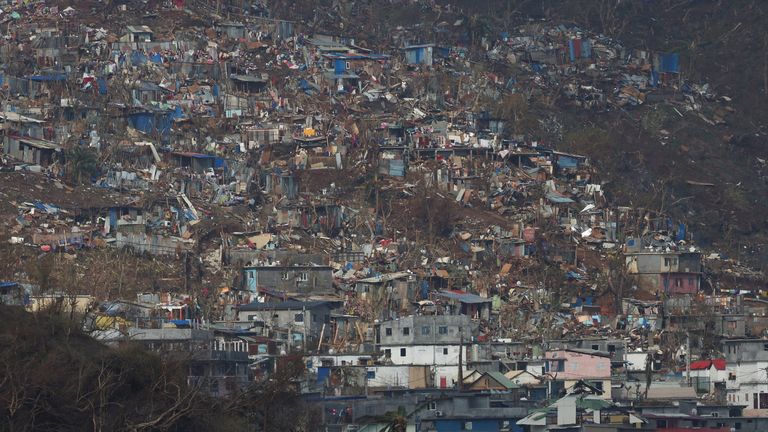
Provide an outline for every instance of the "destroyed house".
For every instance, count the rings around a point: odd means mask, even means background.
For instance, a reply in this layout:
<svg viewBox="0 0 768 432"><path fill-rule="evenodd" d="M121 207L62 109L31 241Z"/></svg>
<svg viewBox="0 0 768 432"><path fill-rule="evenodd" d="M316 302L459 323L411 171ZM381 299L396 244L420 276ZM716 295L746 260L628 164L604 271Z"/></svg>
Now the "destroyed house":
<svg viewBox="0 0 768 432"><path fill-rule="evenodd" d="M7 135L14 135L30 137L40 139L45 138L46 121L22 115L15 112L6 111L4 112L0 112L0 119L2 119L4 126L2 132Z"/></svg>
<svg viewBox="0 0 768 432"><path fill-rule="evenodd" d="M244 24L237 22L224 22L216 25L216 30L221 33L227 35L227 37L234 39L242 39L246 37L248 33L247 29Z"/></svg>
<svg viewBox="0 0 768 432"><path fill-rule="evenodd" d="M45 166L51 165L55 161L57 154L61 153L62 149L59 145L49 141L21 136L8 136L4 147L5 153L15 158L27 163Z"/></svg>
<svg viewBox="0 0 768 432"><path fill-rule="evenodd" d="M23 306L29 302L29 297L22 286L16 282L0 281L0 305L8 305Z"/></svg>
<svg viewBox="0 0 768 432"><path fill-rule="evenodd" d="M338 235L340 229L342 228L344 219L347 217L343 206L330 202L320 202L318 203L310 203L298 205L281 204L276 206L277 212L277 223L291 227L295 227L317 233L323 233L330 236Z"/></svg>
<svg viewBox="0 0 768 432"><path fill-rule="evenodd" d="M352 73L362 69L367 65L383 63L389 61L390 55L367 53L353 53L329 53L323 54L324 64L326 71L332 71L335 76L339 76Z"/></svg>
<svg viewBox="0 0 768 432"><path fill-rule="evenodd" d="M191 152L172 152L170 155L171 159L176 166L182 168L186 168L193 172L202 173L210 169L222 167L226 164L224 159L213 155Z"/></svg>
<svg viewBox="0 0 768 432"><path fill-rule="evenodd" d="M448 312L455 315L466 315L473 319L481 319L486 320L490 318L492 299L481 297L475 294L468 293L460 290L452 290L450 291L440 291L434 294L435 298L445 304Z"/></svg>
<svg viewBox="0 0 768 432"><path fill-rule="evenodd" d="M351 51L349 44L354 43L353 39L338 36L324 35L319 34L304 40L306 44L313 47L318 51L322 53L327 52L337 52L342 53Z"/></svg>
<svg viewBox="0 0 768 432"><path fill-rule="evenodd" d="M451 49L440 47L434 44L420 44L416 45L409 45L402 48L405 54L405 60L408 65L420 65L433 66L435 59L448 57Z"/></svg>
<svg viewBox="0 0 768 432"><path fill-rule="evenodd" d="M148 104L154 102L164 102L165 96L171 93L171 91L154 83L146 81L140 81L132 91L133 99L141 104Z"/></svg>
<svg viewBox="0 0 768 432"><path fill-rule="evenodd" d="M126 26L126 35L124 36L125 42L138 43L151 42L153 38L153 32L149 27L145 25L139 26Z"/></svg>
<svg viewBox="0 0 768 432"><path fill-rule="evenodd" d="M172 126L174 122L174 117L178 115L178 111L169 110L149 107L135 108L126 114L127 120L129 126L140 131L145 134L154 136L157 134L161 135L163 139L167 139L171 131Z"/></svg>
<svg viewBox="0 0 768 432"><path fill-rule="evenodd" d="M230 79L236 91L247 94L255 94L262 93L266 88L269 82L266 74L261 74L258 76L255 75L231 74Z"/></svg>
<svg viewBox="0 0 768 432"><path fill-rule="evenodd" d="M551 157L558 170L577 169L581 167L585 163L587 158L584 156L572 154L565 153L556 151L551 151Z"/></svg>
<svg viewBox="0 0 768 432"><path fill-rule="evenodd" d="M331 267L322 265L298 265L292 266L270 265L258 265L243 267L243 289L251 292L255 292L262 287L292 293L314 294L321 293L330 293L334 292L333 283L333 271Z"/></svg>
<svg viewBox="0 0 768 432"><path fill-rule="evenodd" d="M260 172L261 182L265 191L278 197L284 197L290 200L294 200L298 198L299 186L299 179L296 173L281 170L279 167L275 167L270 171L264 170Z"/></svg>

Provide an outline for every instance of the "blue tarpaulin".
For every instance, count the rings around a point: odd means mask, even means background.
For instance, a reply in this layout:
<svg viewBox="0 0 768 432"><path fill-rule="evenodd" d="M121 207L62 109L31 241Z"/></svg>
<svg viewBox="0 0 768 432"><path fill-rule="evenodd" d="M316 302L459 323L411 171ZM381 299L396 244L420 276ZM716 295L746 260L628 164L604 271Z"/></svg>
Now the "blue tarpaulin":
<svg viewBox="0 0 768 432"><path fill-rule="evenodd" d="M39 201L34 201L33 203L36 209L45 213L51 214L55 214L59 213L59 208L53 205L49 204L42 203L42 202L38 200Z"/></svg>
<svg viewBox="0 0 768 432"><path fill-rule="evenodd" d="M331 369L327 367L318 367L317 382L318 383L324 383L326 379L330 376L330 371Z"/></svg>
<svg viewBox="0 0 768 432"><path fill-rule="evenodd" d="M566 276L568 280L579 280L583 278L583 276L575 272L571 271L570 271L566 273Z"/></svg>
<svg viewBox="0 0 768 432"><path fill-rule="evenodd" d="M130 114L128 118L131 126L136 129L147 134L151 134L156 131L166 136L170 131L173 119L173 112L162 112L158 113L148 112L141 112Z"/></svg>
<svg viewBox="0 0 768 432"><path fill-rule="evenodd" d="M346 61L342 59L338 59L334 61L334 71L336 75L341 75L345 73L346 69Z"/></svg>
<svg viewBox="0 0 768 432"><path fill-rule="evenodd" d="M658 71L651 70L650 75L650 84L653 88L658 87L659 83L659 75Z"/></svg>
<svg viewBox="0 0 768 432"><path fill-rule="evenodd" d="M175 110L171 113L170 114L171 118L175 120L176 119L181 119L185 117L184 113L181 107L182 106L176 106Z"/></svg>
<svg viewBox="0 0 768 432"><path fill-rule="evenodd" d="M569 169L573 169L578 168L580 160L578 158L565 155L558 155L557 160L557 164L559 168Z"/></svg>
<svg viewBox="0 0 768 432"><path fill-rule="evenodd" d="M422 299L428 299L429 295L429 284L427 280L422 280L421 287L421 295Z"/></svg>
<svg viewBox="0 0 768 432"><path fill-rule="evenodd" d="M226 159L222 158L215 158L214 161L214 168L226 168L227 166Z"/></svg>
<svg viewBox="0 0 768 432"><path fill-rule="evenodd" d="M389 175L394 176L400 177L404 177L405 173L405 166L403 160L390 160L389 165Z"/></svg>
<svg viewBox="0 0 768 432"><path fill-rule="evenodd" d="M107 82L105 78L100 76L97 80L98 88L99 90L99 94L104 95L108 94L107 93Z"/></svg>
<svg viewBox="0 0 768 432"><path fill-rule="evenodd" d="M678 226L676 241L678 241L685 240L686 234L686 225L682 223L681 222Z"/></svg>
<svg viewBox="0 0 768 432"><path fill-rule="evenodd" d="M659 53L658 56L658 63L656 69L658 72L665 73L679 73L679 53Z"/></svg>
<svg viewBox="0 0 768 432"><path fill-rule="evenodd" d="M190 328L192 323L188 320L170 320L170 322L174 324L177 328Z"/></svg>
<svg viewBox="0 0 768 432"><path fill-rule="evenodd" d="M134 65L139 65L147 63L147 56L142 53L138 51L133 51L131 54L131 64Z"/></svg>
<svg viewBox="0 0 768 432"><path fill-rule="evenodd" d="M151 55L150 61L153 63L163 64L163 59L161 55L159 53L155 53Z"/></svg>
<svg viewBox="0 0 768 432"><path fill-rule="evenodd" d="M41 82L58 81L62 81L66 80L66 74L62 73L51 73L53 74L36 75L28 76L31 81Z"/></svg>

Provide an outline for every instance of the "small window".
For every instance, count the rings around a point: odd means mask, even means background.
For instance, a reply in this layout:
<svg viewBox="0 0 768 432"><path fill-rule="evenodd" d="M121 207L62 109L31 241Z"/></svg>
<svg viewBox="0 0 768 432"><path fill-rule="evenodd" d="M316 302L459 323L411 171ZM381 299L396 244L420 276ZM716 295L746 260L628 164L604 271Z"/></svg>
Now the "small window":
<svg viewBox="0 0 768 432"><path fill-rule="evenodd" d="M610 353L615 353L616 349L615 345L610 344L607 346L609 354Z"/></svg>
<svg viewBox="0 0 768 432"><path fill-rule="evenodd" d="M737 380L736 379L736 374L732 372L730 372L728 378L728 380L733 381Z"/></svg>
<svg viewBox="0 0 768 432"><path fill-rule="evenodd" d="M599 345L595 344L594 344L591 346L592 350L597 351L599 350Z"/></svg>
<svg viewBox="0 0 768 432"><path fill-rule="evenodd" d="M438 329L438 333L442 335L446 334L448 333L448 329L447 326L440 326Z"/></svg>
<svg viewBox="0 0 768 432"><path fill-rule="evenodd" d="M391 358L391 349L385 349L384 352L385 357L387 358Z"/></svg>
<svg viewBox="0 0 768 432"><path fill-rule="evenodd" d="M768 409L768 393L760 393L759 396L759 409Z"/></svg>
<svg viewBox="0 0 768 432"><path fill-rule="evenodd" d="M376 375L374 370L368 370L366 376L367 374L367 379L371 380L376 378Z"/></svg>
<svg viewBox="0 0 768 432"><path fill-rule="evenodd" d="M297 280L301 282L305 282L309 281L309 274L306 272L300 272L298 275L298 276Z"/></svg>
<svg viewBox="0 0 768 432"><path fill-rule="evenodd" d="M448 348L443 348L443 355L448 355Z"/></svg>
<svg viewBox="0 0 768 432"><path fill-rule="evenodd" d="M429 403L429 410L437 410L437 403L433 401Z"/></svg>
<svg viewBox="0 0 768 432"><path fill-rule="evenodd" d="M288 272L282 272L281 274L281 278L283 281L287 281L291 278L290 277Z"/></svg>
<svg viewBox="0 0 768 432"><path fill-rule="evenodd" d="M410 333L410 328L408 327L404 327L402 330L402 332L404 336L408 336Z"/></svg>
<svg viewBox="0 0 768 432"><path fill-rule="evenodd" d="M392 336L392 328L385 328L385 335L388 336Z"/></svg>
<svg viewBox="0 0 768 432"><path fill-rule="evenodd" d="M406 348L401 348L400 351L400 355L401 357L405 357L407 354L407 352Z"/></svg>
<svg viewBox="0 0 768 432"><path fill-rule="evenodd" d="M423 326L422 329L422 335L429 335L430 333L430 327L428 326Z"/></svg>
<svg viewBox="0 0 768 432"><path fill-rule="evenodd" d="M304 317L303 313L296 313L294 317L294 322L304 322Z"/></svg>

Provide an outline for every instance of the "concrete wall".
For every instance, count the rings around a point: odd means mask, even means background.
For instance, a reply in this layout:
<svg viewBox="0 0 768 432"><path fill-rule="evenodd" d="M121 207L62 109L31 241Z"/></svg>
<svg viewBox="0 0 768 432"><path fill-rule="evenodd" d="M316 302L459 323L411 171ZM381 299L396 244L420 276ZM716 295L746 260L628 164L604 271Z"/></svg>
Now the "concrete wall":
<svg viewBox="0 0 768 432"><path fill-rule="evenodd" d="M243 271L245 284L245 289L255 292L258 287L262 287L296 293L327 293L333 291L333 276L331 267L321 266L299 266L291 267L277 266L271 267L265 266L253 267L245 267Z"/></svg>
<svg viewBox="0 0 768 432"><path fill-rule="evenodd" d="M389 357L392 363L402 365L458 365L459 349L460 345L395 345L382 347L381 349L385 356L389 353Z"/></svg>
<svg viewBox="0 0 768 432"><path fill-rule="evenodd" d="M263 321L270 325L285 328L290 328L295 332L302 333L306 332L308 338L311 339L318 337L324 323L330 322L330 308L327 306L319 306L304 311L300 308L293 310L271 310L243 311L238 312L238 321ZM302 315L301 319L298 315Z"/></svg>
<svg viewBox="0 0 768 432"><path fill-rule="evenodd" d="M471 343L472 325L468 316L460 315L446 315L418 316L414 315L384 322L379 326L380 338L378 342L381 346L401 346L419 344L452 344L459 345L462 333L465 344Z"/></svg>
<svg viewBox="0 0 768 432"><path fill-rule="evenodd" d="M606 357L596 356L569 351L560 350L548 352L546 356L550 364L549 370L551 374L556 374L558 379L571 380L603 378L610 379L611 374L610 363L610 359ZM561 372L555 365L559 361L564 361L564 367Z"/></svg>

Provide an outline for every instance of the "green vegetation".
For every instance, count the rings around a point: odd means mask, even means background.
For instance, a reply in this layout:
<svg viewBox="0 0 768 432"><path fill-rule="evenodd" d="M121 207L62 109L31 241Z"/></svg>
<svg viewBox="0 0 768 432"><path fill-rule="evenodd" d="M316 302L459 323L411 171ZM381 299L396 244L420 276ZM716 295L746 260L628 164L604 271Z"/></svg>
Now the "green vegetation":
<svg viewBox="0 0 768 432"><path fill-rule="evenodd" d="M267 382L259 383L228 399L211 398L198 386L187 384L185 363L165 360L130 343L117 348L106 347L81 331L78 322L50 311L32 315L16 307L0 306L0 390L0 429L14 432L47 430L68 431L225 431L255 430L268 431L308 430L309 413L292 384L292 380L302 372L301 368L284 368Z"/></svg>

